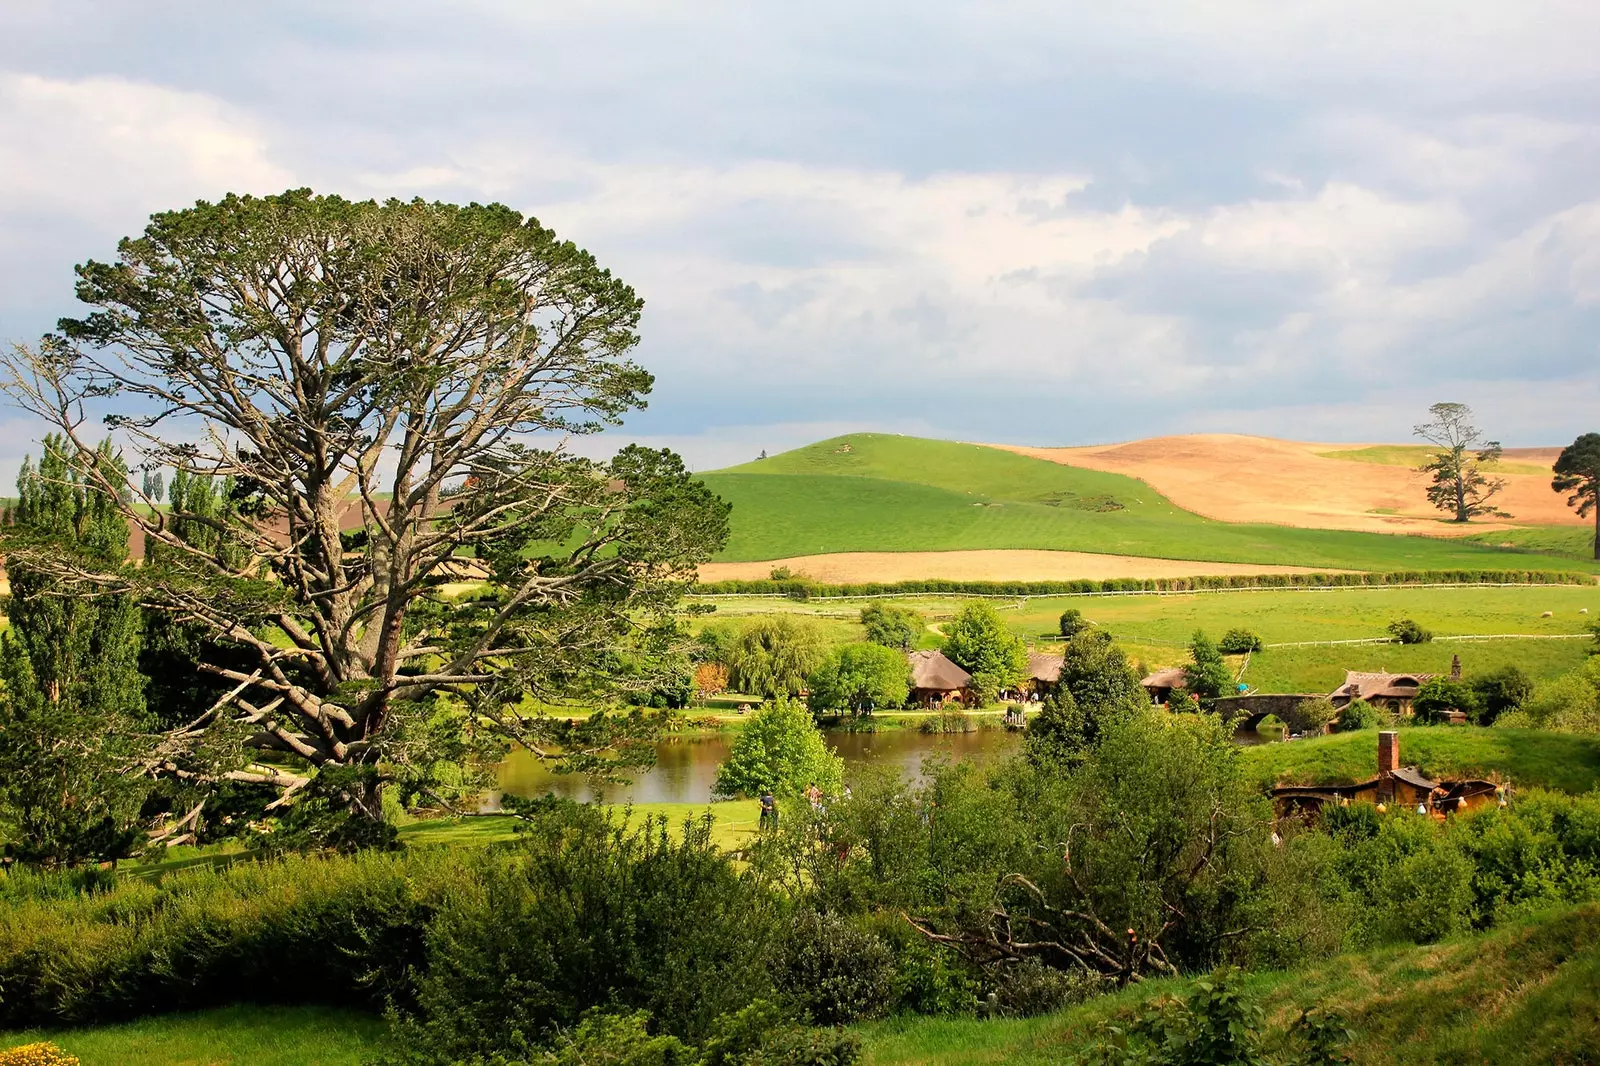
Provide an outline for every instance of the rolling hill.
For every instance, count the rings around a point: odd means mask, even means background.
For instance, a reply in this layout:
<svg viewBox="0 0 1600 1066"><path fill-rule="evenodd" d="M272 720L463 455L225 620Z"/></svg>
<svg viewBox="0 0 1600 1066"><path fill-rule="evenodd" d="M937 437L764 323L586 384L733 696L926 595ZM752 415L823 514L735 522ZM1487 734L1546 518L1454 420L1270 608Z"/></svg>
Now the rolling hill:
<svg viewBox="0 0 1600 1066"><path fill-rule="evenodd" d="M1146 482L1133 477L981 445L876 434L854 434L817 443L759 461L701 475L705 483L734 505L733 533L720 561L796 560L821 554L851 552L941 552L1017 549L1087 552L1101 555L1325 569L1393 570L1482 569L1556 569L1592 571L1592 564L1578 558L1503 549L1488 544L1431 537L1216 520L1182 508ZM1358 471L1375 469L1368 463L1335 463Z"/></svg>

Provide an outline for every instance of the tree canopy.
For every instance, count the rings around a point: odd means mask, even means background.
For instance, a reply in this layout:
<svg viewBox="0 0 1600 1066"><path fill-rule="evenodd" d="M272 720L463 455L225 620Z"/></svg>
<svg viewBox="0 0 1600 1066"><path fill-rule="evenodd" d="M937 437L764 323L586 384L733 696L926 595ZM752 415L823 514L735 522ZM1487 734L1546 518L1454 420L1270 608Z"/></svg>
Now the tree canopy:
<svg viewBox="0 0 1600 1066"><path fill-rule="evenodd" d="M1197 630L1193 635L1190 646L1191 660L1185 669L1185 688L1198 699L1202 708L1209 710L1218 698L1233 691L1235 687L1234 678L1218 648L1203 631Z"/></svg>
<svg viewBox="0 0 1600 1066"><path fill-rule="evenodd" d="M732 744L727 759L719 766L713 791L716 796L756 795L768 790L780 794L795 794L814 782L824 793L836 793L842 785L842 759L830 751L804 705L787 698L779 698L762 707L742 728Z"/></svg>
<svg viewBox="0 0 1600 1066"><path fill-rule="evenodd" d="M872 644L846 644L835 648L824 663L812 675L809 682L808 705L816 713L842 709L858 715L870 714L873 710L903 706L909 692L909 669L904 653L893 648Z"/></svg>
<svg viewBox="0 0 1600 1066"><path fill-rule="evenodd" d="M1465 404L1443 402L1434 404L1429 409L1432 421L1414 426L1414 434L1429 441L1436 449L1420 470L1433 476L1426 496L1435 507L1450 514L1453 521L1464 522L1479 516L1511 517L1491 502L1505 486L1503 479L1487 477L1482 471L1483 466L1497 461L1503 452L1499 441L1486 441L1480 430L1471 422L1472 410Z"/></svg>
<svg viewBox="0 0 1600 1066"><path fill-rule="evenodd" d="M1553 466L1555 476L1552 481L1552 491L1568 494L1568 505L1575 508L1580 518L1593 512L1595 524L1594 558L1600 561L1600 433L1587 433L1580 436L1561 452Z"/></svg>
<svg viewBox="0 0 1600 1066"><path fill-rule="evenodd" d="M812 621L784 615L762 617L749 622L728 645L724 653L731 684L735 691L768 697L798 695L805 687L810 676L823 662L829 651L828 641L821 629Z"/></svg>
<svg viewBox="0 0 1600 1066"><path fill-rule="evenodd" d="M991 698L998 692L1019 683L1026 675L1028 666L1026 646L1022 639L1010 633L992 604L979 600L962 607L951 622L944 624L945 643L944 654L972 675L972 691L979 694L980 701Z"/></svg>
<svg viewBox="0 0 1600 1066"><path fill-rule="evenodd" d="M293 787L307 779L284 767L382 766L355 805L374 818L382 780L433 790L442 738L508 737L547 757L558 728L521 707L579 696L595 701L655 689L682 635L675 616L694 569L726 540L728 509L670 453L629 446L605 463L573 455L562 438L597 431L642 405L653 379L631 360L642 301L584 251L504 205L350 201L301 189L270 197L236 196L154 216L141 236L121 241L116 260L78 266L77 295L91 310L36 346L2 356L6 392L61 433L98 493L145 537L151 565L117 569L6 536L5 552L74 596L128 595L247 654L249 666L203 660L199 667L229 686L218 706L163 739L173 756L200 750L218 729L243 729L247 748L276 754L259 775ZM161 510L121 473L93 464L92 416L99 415L140 462L227 488L219 508L195 507L185 489ZM610 748L598 726L587 738L560 737L564 758L581 760ZM487 587L467 603L447 604L439 588L468 575ZM439 729L441 714L478 727Z"/></svg>
<svg viewBox="0 0 1600 1066"><path fill-rule="evenodd" d="M860 621L866 632L866 639L871 643L910 652L925 626L922 616L912 609L878 604L871 604L860 611Z"/></svg>

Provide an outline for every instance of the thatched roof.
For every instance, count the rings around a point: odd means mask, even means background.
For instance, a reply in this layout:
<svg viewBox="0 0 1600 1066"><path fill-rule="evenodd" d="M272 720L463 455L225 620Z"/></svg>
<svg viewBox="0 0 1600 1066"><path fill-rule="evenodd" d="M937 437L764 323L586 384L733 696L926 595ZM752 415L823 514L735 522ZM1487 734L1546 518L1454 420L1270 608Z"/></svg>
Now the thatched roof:
<svg viewBox="0 0 1600 1066"><path fill-rule="evenodd" d="M1181 688L1187 686L1187 673L1185 667L1177 666L1159 670L1141 680L1141 685L1148 689L1164 689Z"/></svg>
<svg viewBox="0 0 1600 1066"><path fill-rule="evenodd" d="M1029 666L1029 677L1034 681L1053 684L1059 681L1064 662L1063 657L1042 653L1030 652L1028 656Z"/></svg>
<svg viewBox="0 0 1600 1066"><path fill-rule="evenodd" d="M1376 698L1394 698L1407 699L1415 697L1420 686L1439 675L1424 673L1400 674L1396 673L1347 671L1345 683L1331 695L1357 697L1367 701Z"/></svg>
<svg viewBox="0 0 1600 1066"><path fill-rule="evenodd" d="M911 685L913 689L947 692L959 691L967 687L971 680L971 675L937 650L912 652L908 657L911 674Z"/></svg>

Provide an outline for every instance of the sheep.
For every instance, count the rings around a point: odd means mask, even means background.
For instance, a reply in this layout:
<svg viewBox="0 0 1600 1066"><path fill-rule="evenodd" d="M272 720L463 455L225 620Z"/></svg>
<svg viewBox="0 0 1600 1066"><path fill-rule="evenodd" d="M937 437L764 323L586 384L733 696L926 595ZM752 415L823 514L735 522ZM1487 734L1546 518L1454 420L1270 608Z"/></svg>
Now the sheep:
<svg viewBox="0 0 1600 1066"><path fill-rule="evenodd" d="M1588 608L1582 608L1577 612L1581 615L1588 615Z"/></svg>
<svg viewBox="0 0 1600 1066"><path fill-rule="evenodd" d="M1554 613L1553 611L1546 611L1542 613L1541 618L1552 618Z"/></svg>

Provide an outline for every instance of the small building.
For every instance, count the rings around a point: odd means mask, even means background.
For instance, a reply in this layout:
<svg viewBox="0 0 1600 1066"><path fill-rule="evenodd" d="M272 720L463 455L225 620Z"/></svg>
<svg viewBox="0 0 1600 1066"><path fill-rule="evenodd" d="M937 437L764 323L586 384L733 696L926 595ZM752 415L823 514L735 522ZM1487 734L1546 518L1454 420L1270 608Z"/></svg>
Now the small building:
<svg viewBox="0 0 1600 1066"><path fill-rule="evenodd" d="M1357 698L1398 715L1410 715L1412 703L1423 684L1437 676L1433 674L1347 671L1345 682L1331 693L1329 698L1336 708L1342 708Z"/></svg>
<svg viewBox="0 0 1600 1066"><path fill-rule="evenodd" d="M965 694L971 682L971 675L938 650L925 650L910 653L908 657L910 672L910 689L908 705L932 708L941 707L953 701L965 703Z"/></svg>
<svg viewBox="0 0 1600 1066"><path fill-rule="evenodd" d="M1055 689L1059 682L1065 658L1044 653L1030 652L1028 656L1028 675L1021 687L1021 694L1024 699L1038 700L1043 698Z"/></svg>
<svg viewBox="0 0 1600 1066"><path fill-rule="evenodd" d="M1326 803L1346 805L1354 801L1397 806L1407 810L1421 807L1424 813L1439 818L1503 800L1504 786L1495 782L1479 779L1440 782L1429 779L1415 767L1399 766L1399 739L1396 731L1381 731L1378 735L1377 776L1359 783L1275 787L1271 793L1279 818L1293 815L1308 819L1317 817Z"/></svg>
<svg viewBox="0 0 1600 1066"><path fill-rule="evenodd" d="M1154 704L1161 705L1167 704L1174 689L1187 687L1187 672L1185 667L1177 666L1159 670L1142 679L1141 684L1150 695Z"/></svg>

